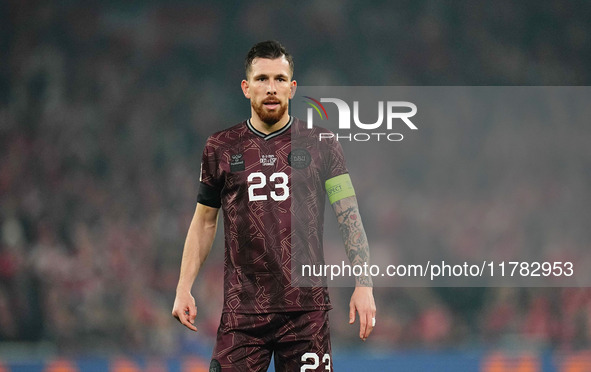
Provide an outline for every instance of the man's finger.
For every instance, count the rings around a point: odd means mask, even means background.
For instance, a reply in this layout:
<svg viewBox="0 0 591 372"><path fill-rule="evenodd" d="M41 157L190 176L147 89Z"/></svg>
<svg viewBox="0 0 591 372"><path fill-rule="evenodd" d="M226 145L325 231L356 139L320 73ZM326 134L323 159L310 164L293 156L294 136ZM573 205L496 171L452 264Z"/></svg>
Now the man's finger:
<svg viewBox="0 0 591 372"><path fill-rule="evenodd" d="M186 310L179 314L179 311L175 311L173 312L173 316L182 324L188 328L194 331L197 331L197 328L189 321L190 315L189 310ZM193 317L193 321L194 323L194 319Z"/></svg>
<svg viewBox="0 0 591 372"><path fill-rule="evenodd" d="M366 314L366 325L365 338L369 337L374 327L374 319L375 319L371 312L368 311Z"/></svg>
<svg viewBox="0 0 591 372"><path fill-rule="evenodd" d="M355 308L353 304L350 304L349 320L349 324L353 324L355 320Z"/></svg>
<svg viewBox="0 0 591 372"><path fill-rule="evenodd" d="M191 321L190 315L189 315L185 313L184 315L180 317L181 321L182 324L184 325L188 328L194 331L197 331L197 329L195 325L193 324L194 322L194 318L193 316L193 321Z"/></svg>
<svg viewBox="0 0 591 372"><path fill-rule="evenodd" d="M196 306L189 306L188 317L189 322L192 324L194 324L197 313L197 311Z"/></svg>
<svg viewBox="0 0 591 372"><path fill-rule="evenodd" d="M367 322L367 318L366 314L362 314L360 311L359 315L360 323L360 338L365 341L366 337L365 334L366 334Z"/></svg>

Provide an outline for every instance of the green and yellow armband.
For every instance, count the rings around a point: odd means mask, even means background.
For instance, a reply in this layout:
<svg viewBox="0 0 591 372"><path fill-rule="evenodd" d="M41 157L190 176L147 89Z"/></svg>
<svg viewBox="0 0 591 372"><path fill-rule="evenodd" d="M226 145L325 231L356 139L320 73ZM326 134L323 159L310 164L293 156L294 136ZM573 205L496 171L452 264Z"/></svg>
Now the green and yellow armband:
<svg viewBox="0 0 591 372"><path fill-rule="evenodd" d="M350 196L354 196L355 192L350 178L349 174L343 174L338 176L337 176L330 179L325 182L325 186L328 196L330 203L333 204L337 201L345 198Z"/></svg>

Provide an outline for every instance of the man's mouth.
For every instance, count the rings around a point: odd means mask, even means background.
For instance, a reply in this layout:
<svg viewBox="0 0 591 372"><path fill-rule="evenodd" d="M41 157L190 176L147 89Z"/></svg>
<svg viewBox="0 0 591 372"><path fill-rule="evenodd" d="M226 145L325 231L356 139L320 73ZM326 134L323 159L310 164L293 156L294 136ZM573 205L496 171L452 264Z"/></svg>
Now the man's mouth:
<svg viewBox="0 0 591 372"><path fill-rule="evenodd" d="M280 105L280 101L270 100L269 101L265 101L263 102L264 106L268 109L273 110L279 107Z"/></svg>

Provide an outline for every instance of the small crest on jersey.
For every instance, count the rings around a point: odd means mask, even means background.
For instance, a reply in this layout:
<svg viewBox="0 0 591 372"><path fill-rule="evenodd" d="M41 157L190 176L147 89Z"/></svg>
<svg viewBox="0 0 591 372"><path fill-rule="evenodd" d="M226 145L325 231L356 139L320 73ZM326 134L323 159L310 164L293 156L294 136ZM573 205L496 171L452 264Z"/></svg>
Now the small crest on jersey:
<svg viewBox="0 0 591 372"><path fill-rule="evenodd" d="M216 359L212 359L210 364L209 371L210 372L221 372L221 367L220 363Z"/></svg>
<svg viewBox="0 0 591 372"><path fill-rule="evenodd" d="M288 158L288 162L291 167L295 169L302 169L306 168L310 165L311 161L311 156L309 152L305 149L295 149L290 152Z"/></svg>
<svg viewBox="0 0 591 372"><path fill-rule="evenodd" d="M231 156L230 167L230 171L233 172L244 171L245 169L245 165L243 157L243 155L239 153L237 154L232 154Z"/></svg>
<svg viewBox="0 0 591 372"><path fill-rule="evenodd" d="M261 155L260 162L263 166L270 166L275 165L277 158L272 154L268 155Z"/></svg>

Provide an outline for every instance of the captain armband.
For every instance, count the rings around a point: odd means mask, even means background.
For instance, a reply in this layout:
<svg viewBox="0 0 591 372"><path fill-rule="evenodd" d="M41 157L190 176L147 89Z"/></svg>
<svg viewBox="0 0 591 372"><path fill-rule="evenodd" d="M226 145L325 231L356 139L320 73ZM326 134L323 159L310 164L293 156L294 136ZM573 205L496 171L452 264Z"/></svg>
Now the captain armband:
<svg viewBox="0 0 591 372"><path fill-rule="evenodd" d="M338 176L331 178L325 182L325 186L328 196L330 203L333 204L337 201L355 195L355 193L349 174L343 174Z"/></svg>
<svg viewBox="0 0 591 372"><path fill-rule="evenodd" d="M214 187L208 185L202 182L200 182L199 190L197 200L198 203L214 208L220 208L221 202L220 190Z"/></svg>

